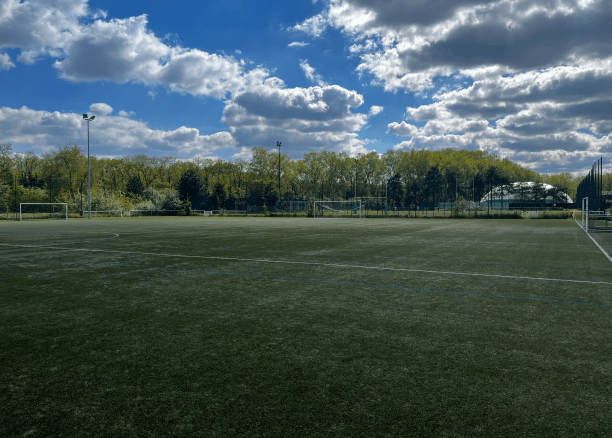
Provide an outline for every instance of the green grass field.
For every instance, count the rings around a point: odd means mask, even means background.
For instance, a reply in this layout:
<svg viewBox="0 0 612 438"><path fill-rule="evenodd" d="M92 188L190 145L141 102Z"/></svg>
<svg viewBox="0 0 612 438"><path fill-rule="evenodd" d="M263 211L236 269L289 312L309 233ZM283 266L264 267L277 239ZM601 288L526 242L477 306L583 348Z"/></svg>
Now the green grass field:
<svg viewBox="0 0 612 438"><path fill-rule="evenodd" d="M332 436L433 436L437 437L612 436L612 264L573 220L489 220L245 218L190 218L186 217L14 222L0 222L0 437ZM612 233L592 235L612 255Z"/></svg>

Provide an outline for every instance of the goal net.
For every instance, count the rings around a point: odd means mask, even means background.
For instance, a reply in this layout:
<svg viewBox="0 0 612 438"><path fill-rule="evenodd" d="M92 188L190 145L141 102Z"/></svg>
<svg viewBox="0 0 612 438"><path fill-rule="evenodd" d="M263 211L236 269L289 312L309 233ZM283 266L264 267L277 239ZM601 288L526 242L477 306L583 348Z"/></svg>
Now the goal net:
<svg viewBox="0 0 612 438"><path fill-rule="evenodd" d="M58 219L67 220L68 216L68 203L20 203L19 216L19 220L38 219Z"/></svg>
<svg viewBox="0 0 612 438"><path fill-rule="evenodd" d="M612 232L612 214L601 211L588 211L586 218L588 228L586 229L590 232L598 232L607 231Z"/></svg>
<svg viewBox="0 0 612 438"><path fill-rule="evenodd" d="M589 210L589 201L588 196L582 199L581 214L581 225L583 229L588 232L607 232L605 231L612 232L612 212Z"/></svg>
<svg viewBox="0 0 612 438"><path fill-rule="evenodd" d="M362 207L360 199L356 201L350 200L352 201L315 201L313 205L313 213L315 218L320 217L362 217Z"/></svg>
<svg viewBox="0 0 612 438"><path fill-rule="evenodd" d="M212 211L202 210L197 210L193 209L190 211L190 215L195 216L209 216L213 214L213 212Z"/></svg>

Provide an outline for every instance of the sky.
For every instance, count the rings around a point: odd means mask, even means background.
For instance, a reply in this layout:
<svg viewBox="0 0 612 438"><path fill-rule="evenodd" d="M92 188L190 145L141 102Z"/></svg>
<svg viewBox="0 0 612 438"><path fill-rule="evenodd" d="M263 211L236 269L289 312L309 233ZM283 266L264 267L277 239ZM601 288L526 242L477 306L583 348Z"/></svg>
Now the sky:
<svg viewBox="0 0 612 438"><path fill-rule="evenodd" d="M114 157L139 154L188 160L200 157L227 160L250 160L252 146L276 151L276 142L282 142L281 152L296 160L309 152L325 150L347 153L351 156L376 151L449 148L487 151L541 173L571 172L576 176L585 174L599 157L604 158L604 171L612 172L612 3L608 0L333 0L180 0L170 1L111 0L0 0L0 143L12 143L14 152L48 153L60 146L76 144L87 149L87 126L82 113L97 117L90 124L91 155Z"/></svg>

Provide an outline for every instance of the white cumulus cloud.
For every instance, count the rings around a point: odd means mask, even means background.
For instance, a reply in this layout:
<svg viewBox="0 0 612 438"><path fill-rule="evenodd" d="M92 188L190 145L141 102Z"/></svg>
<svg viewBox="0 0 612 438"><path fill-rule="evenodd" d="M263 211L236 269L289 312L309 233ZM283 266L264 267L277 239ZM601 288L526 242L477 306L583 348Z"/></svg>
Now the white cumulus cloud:
<svg viewBox="0 0 612 438"><path fill-rule="evenodd" d="M110 105L103 103L95 103L91 105L90 106L89 111L99 116L104 116L109 114L112 113L113 109Z"/></svg>
<svg viewBox="0 0 612 438"><path fill-rule="evenodd" d="M357 93L335 85L322 87L318 86L307 88L283 88L281 83L274 87L268 86L235 95L226 104L223 115L222 122L230 127L230 131L239 144L248 144L253 146L268 147L280 141L287 145L286 153L295 158L301 157L305 153L315 150L326 149L348 152L352 154L365 151L365 141L358 138L358 132L366 124L367 115L352 113L350 109L363 105L363 97Z"/></svg>
<svg viewBox="0 0 612 438"><path fill-rule="evenodd" d="M215 151L222 148L236 148L236 141L230 132L223 131L208 135L201 135L198 129L182 126L170 131L149 128L146 123L128 118L128 113L123 111L117 116L109 115L98 117L91 123L90 130L91 147L94 155L108 155L108 151L112 151L116 155L123 155L143 153L153 156L164 156L171 155L184 160L198 156L209 156ZM39 152L46 152L62 144L73 143L83 146L87 144L87 128L81 114L39 111L24 107L17 109L0 106L0 143L10 142L17 147L35 145ZM91 104L90 110L111 108L106 103Z"/></svg>
<svg viewBox="0 0 612 438"><path fill-rule="evenodd" d="M307 60L301 60L300 66L303 71L306 78L310 81L315 83L320 86L324 86L327 85L320 75L316 73L316 69L309 65Z"/></svg>
<svg viewBox="0 0 612 438"><path fill-rule="evenodd" d="M375 105L370 107L369 115L372 116L378 115L379 114L383 112L384 108L385 107Z"/></svg>

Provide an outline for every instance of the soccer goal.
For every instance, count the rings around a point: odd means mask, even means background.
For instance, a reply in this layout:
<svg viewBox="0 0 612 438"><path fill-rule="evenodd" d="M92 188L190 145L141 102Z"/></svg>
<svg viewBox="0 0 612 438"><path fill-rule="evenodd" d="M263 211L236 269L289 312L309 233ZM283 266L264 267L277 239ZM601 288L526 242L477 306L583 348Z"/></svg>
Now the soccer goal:
<svg viewBox="0 0 612 438"><path fill-rule="evenodd" d="M587 224L587 231L592 232L612 232L612 214L601 211L589 211L586 218Z"/></svg>
<svg viewBox="0 0 612 438"><path fill-rule="evenodd" d="M191 215L196 216L209 216L213 214L213 212L212 211L202 210L198 210L192 209L190 212Z"/></svg>
<svg viewBox="0 0 612 438"><path fill-rule="evenodd" d="M362 217L362 208L360 200L355 201L352 200L348 201L314 201L313 208L313 214L315 218L319 217Z"/></svg>
<svg viewBox="0 0 612 438"><path fill-rule="evenodd" d="M594 211L589 209L588 196L582 199L581 218L581 224L583 229L588 232L612 232L612 214L604 211Z"/></svg>
<svg viewBox="0 0 612 438"><path fill-rule="evenodd" d="M19 216L19 220L38 219L58 219L67 220L68 216L68 212L67 203L20 203Z"/></svg>

